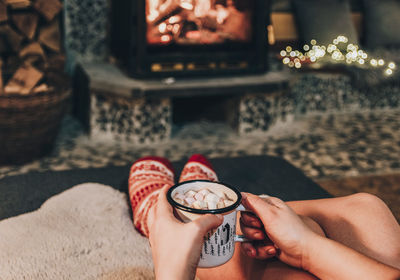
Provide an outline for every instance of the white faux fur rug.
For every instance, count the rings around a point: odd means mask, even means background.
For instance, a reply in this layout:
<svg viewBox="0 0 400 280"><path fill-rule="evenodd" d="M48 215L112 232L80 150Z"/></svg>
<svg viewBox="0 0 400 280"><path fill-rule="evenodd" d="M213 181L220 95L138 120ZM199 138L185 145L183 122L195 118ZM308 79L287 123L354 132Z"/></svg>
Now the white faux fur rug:
<svg viewBox="0 0 400 280"><path fill-rule="evenodd" d="M137 233L133 226L130 216L130 209L127 203L126 195L108 186L92 183L86 183L74 187L49 199L36 211L0 221L0 279L36 279L49 279L53 280L70 279L98 279L102 280L143 279L154 279L152 259L148 240Z"/></svg>

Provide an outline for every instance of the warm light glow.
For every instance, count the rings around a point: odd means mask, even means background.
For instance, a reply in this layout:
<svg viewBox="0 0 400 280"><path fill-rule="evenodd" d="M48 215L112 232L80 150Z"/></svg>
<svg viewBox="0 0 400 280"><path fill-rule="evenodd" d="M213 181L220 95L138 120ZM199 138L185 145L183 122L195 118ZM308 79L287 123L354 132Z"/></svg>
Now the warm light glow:
<svg viewBox="0 0 400 280"><path fill-rule="evenodd" d="M166 23L162 23L160 24L159 24L158 28L160 33L165 33L165 32L167 28L167 24Z"/></svg>
<svg viewBox="0 0 400 280"><path fill-rule="evenodd" d="M171 41L171 36L169 35L162 35L161 38L162 43L163 42L167 42Z"/></svg>
<svg viewBox="0 0 400 280"><path fill-rule="evenodd" d="M176 15L175 16L171 16L168 21L170 24L174 24L179 22L181 19L181 17Z"/></svg>
<svg viewBox="0 0 400 280"><path fill-rule="evenodd" d="M393 73L392 69L386 69L385 73L388 75L392 75Z"/></svg>
<svg viewBox="0 0 400 280"><path fill-rule="evenodd" d="M193 4L190 2L186 1L182 1L180 4L180 8L181 7L184 9L189 10L193 10Z"/></svg>
<svg viewBox="0 0 400 280"><path fill-rule="evenodd" d="M303 46L304 53L298 50L293 50L291 46L287 46L286 49L281 51L280 54L282 57L282 62L292 68L302 68L302 62L308 61L315 62L325 57L326 53L330 53L329 58L339 63L342 61L348 64L356 63L360 65L369 64L374 67L381 67L385 65L385 60L378 58L374 58L368 59L368 54L357 45L351 43L339 48L336 46L341 43L347 44L348 38L340 34L336 39L333 40L333 44L329 44L328 46L321 45L317 45L317 41L315 39L311 40L311 47L307 44ZM384 72L387 75L392 75L396 65L394 62L389 62Z"/></svg>

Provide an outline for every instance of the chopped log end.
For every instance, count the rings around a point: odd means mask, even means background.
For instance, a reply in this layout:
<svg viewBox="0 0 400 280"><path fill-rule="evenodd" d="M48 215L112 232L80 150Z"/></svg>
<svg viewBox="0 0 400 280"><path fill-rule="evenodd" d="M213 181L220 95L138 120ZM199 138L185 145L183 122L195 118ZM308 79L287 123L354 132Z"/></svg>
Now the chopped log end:
<svg viewBox="0 0 400 280"><path fill-rule="evenodd" d="M48 92L50 89L48 85L46 84L43 84L39 85L33 88L32 93Z"/></svg>
<svg viewBox="0 0 400 280"><path fill-rule="evenodd" d="M39 56L45 59L45 53L43 49L39 43L37 42L33 42L26 46L19 52L19 56L22 58L33 55L35 56Z"/></svg>
<svg viewBox="0 0 400 280"><path fill-rule="evenodd" d="M32 66L28 65L23 65L18 69L9 81L5 87L3 91L7 94L19 93L20 94L29 94L34 87L43 77L43 73Z"/></svg>
<svg viewBox="0 0 400 280"><path fill-rule="evenodd" d="M59 24L58 20L54 20L54 21L47 25L42 26L39 33L39 42L41 43L50 49L56 52L60 52L61 51L60 42L61 38L60 37Z"/></svg>
<svg viewBox="0 0 400 280"><path fill-rule="evenodd" d="M0 26L0 35L1 35L5 36L9 46L11 47L12 51L16 52L19 51L22 42L24 38L23 37L23 36L18 33L9 26L7 25L2 25L4 26Z"/></svg>
<svg viewBox="0 0 400 280"><path fill-rule="evenodd" d="M14 14L12 15L12 19L15 25L24 35L30 39L33 39L38 23L38 16L36 13L28 12L22 12L24 13L20 13Z"/></svg>
<svg viewBox="0 0 400 280"><path fill-rule="evenodd" d="M48 21L52 21L62 8L62 3L58 0L36 0L33 5L36 10Z"/></svg>

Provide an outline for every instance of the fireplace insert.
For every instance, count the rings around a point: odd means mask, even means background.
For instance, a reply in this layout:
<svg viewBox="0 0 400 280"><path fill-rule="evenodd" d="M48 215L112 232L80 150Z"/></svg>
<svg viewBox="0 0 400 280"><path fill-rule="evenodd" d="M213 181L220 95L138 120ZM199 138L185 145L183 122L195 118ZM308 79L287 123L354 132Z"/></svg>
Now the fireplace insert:
<svg viewBox="0 0 400 280"><path fill-rule="evenodd" d="M268 0L118 0L112 1L111 30L111 48L114 55L124 65L131 76L142 77L156 77L202 75L211 75L249 73L259 73L267 71L267 55L268 41L267 26L269 22L269 10L270 6Z"/></svg>

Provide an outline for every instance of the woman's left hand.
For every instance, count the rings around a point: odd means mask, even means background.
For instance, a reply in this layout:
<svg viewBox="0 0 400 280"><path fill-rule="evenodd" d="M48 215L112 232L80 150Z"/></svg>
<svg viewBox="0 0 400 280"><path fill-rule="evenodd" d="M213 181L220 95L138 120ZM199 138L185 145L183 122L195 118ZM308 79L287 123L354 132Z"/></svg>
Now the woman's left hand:
<svg viewBox="0 0 400 280"><path fill-rule="evenodd" d="M203 238L207 232L219 226L223 220L223 216L219 215L206 214L195 220L188 223L184 223L180 221L174 216L172 207L167 201L166 196L169 186L164 186L161 190L159 195L157 204L151 208L149 223L150 227L149 239L151 247L155 269L156 279L194 279L201 252L203 242Z"/></svg>

